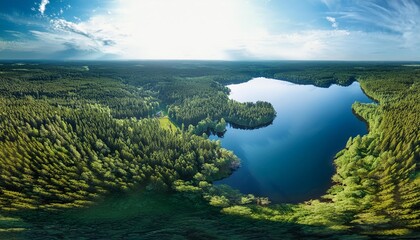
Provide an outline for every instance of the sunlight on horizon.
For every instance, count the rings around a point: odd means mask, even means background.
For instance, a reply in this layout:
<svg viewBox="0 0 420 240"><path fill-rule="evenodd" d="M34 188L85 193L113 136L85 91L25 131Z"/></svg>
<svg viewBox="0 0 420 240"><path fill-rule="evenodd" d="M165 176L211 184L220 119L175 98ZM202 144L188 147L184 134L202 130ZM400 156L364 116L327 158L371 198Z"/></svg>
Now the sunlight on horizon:
<svg viewBox="0 0 420 240"><path fill-rule="evenodd" d="M88 60L139 59L260 60L387 60L402 61L419 60L420 20L420 4L414 0L403 0L388 2L371 1L317 0L164 0L92 0L88 1L72 0L49 1L45 0L37 0L33 2L19 1L0 1L0 22L3 31L0 31L0 59L83 59Z"/></svg>
<svg viewBox="0 0 420 240"><path fill-rule="evenodd" d="M226 50L241 50L236 48L242 40L252 38L251 32L255 32L258 24L258 17L253 11L250 3L243 4L239 1L220 1L208 0L202 1L188 0L167 2L163 0L145 1L129 0L131 1L119 1L115 10L118 17L117 24L122 32L127 34L130 38L125 38L126 57L135 58L140 54L146 58L157 59L163 58L170 59L225 59L230 57L226 55Z"/></svg>

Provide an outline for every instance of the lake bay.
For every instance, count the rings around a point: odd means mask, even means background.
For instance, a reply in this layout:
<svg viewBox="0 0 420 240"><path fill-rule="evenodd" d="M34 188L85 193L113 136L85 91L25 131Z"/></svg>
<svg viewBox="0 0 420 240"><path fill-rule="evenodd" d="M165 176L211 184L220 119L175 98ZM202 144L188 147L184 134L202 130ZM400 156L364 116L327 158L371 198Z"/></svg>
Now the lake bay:
<svg viewBox="0 0 420 240"><path fill-rule="evenodd" d="M247 130L228 127L227 131L221 139L214 136L210 138L221 140L222 146L233 151L241 160L241 167L229 177L216 182L216 184L226 184L245 193L268 197L274 202L294 203L316 198L324 194L331 185L331 178L335 170L333 160L336 153L344 148L349 137L366 134L367 126L352 113L351 105L356 101L365 103L372 102L362 91L357 81L347 87L335 85L326 88L322 88L311 85L300 85L278 80L262 78L256 78L247 82L227 86L231 89L230 98L242 102L268 101L272 103L277 113L277 117L271 125L259 129Z"/></svg>

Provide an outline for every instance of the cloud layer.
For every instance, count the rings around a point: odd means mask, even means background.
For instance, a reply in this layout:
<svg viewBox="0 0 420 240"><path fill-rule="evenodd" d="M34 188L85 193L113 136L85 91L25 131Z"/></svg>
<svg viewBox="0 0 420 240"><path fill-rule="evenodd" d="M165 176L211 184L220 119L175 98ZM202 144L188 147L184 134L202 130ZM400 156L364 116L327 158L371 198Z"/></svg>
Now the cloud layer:
<svg viewBox="0 0 420 240"><path fill-rule="evenodd" d="M39 3L39 7L38 9L41 14L44 15L44 13L46 9L46 5L49 4L49 0L42 0L40 4Z"/></svg>
<svg viewBox="0 0 420 240"><path fill-rule="evenodd" d="M330 22L332 27L336 29L338 28L338 23L334 17L328 16L327 15L326 20Z"/></svg>
<svg viewBox="0 0 420 240"><path fill-rule="evenodd" d="M286 9L276 1L234 0L229 1L217 0L175 0L171 1L159 0L111 0L99 8L92 8L88 17L81 19L77 14L71 15L66 12L71 10L67 4L63 6L55 5L47 0L42 0L38 5L38 17L30 19L16 18L0 14L0 18L21 26L24 22L35 22L27 27L27 32L6 32L13 40L3 40L0 34L0 52L26 53L42 57L86 58L159 59L221 59L225 60L262 59L343 60L420 60L420 4L413 0L398 0L385 2L373 0L358 1L330 0L304 0L308 6L314 5L323 11L304 8L295 3ZM45 11L48 4L49 10Z"/></svg>

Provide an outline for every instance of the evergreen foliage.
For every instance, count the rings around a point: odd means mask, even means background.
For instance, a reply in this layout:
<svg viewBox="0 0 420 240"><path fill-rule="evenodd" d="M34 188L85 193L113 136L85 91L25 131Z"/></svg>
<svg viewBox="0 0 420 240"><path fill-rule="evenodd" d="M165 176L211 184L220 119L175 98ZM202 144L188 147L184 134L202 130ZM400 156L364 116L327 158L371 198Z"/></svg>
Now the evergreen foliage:
<svg viewBox="0 0 420 240"><path fill-rule="evenodd" d="M1 211L0 230L19 231L27 227L21 220L6 216L13 210L72 208L89 204L106 194L139 191L144 189L178 191L190 196L200 195L224 214L246 219L249 227L256 222L248 219L266 220L282 226L292 223L307 236L312 235L320 237L339 233L351 239L360 235L418 237L420 225L420 175L419 171L420 151L420 72L418 67L408 67L400 63L264 62L167 62L89 62L89 72L82 66L88 63L24 64L25 71L14 70L17 66L7 63L0 65L0 205ZM261 196L245 195L226 187L211 185L214 180L227 176L239 163L233 153L221 148L219 142L207 140L204 133L223 133L228 123L242 127L252 128L268 124L277 116L271 104L265 102L241 103L229 99L226 84L240 82L260 76L282 79L301 84L313 84L324 87L336 84L348 85L357 79L365 93L378 102L373 104L354 103L353 111L369 125L369 134L348 139L346 148L337 153L335 160L336 172L332 179L333 185L321 199L294 205L279 204L270 206L270 200ZM159 112L169 115L170 119L152 118Z"/></svg>

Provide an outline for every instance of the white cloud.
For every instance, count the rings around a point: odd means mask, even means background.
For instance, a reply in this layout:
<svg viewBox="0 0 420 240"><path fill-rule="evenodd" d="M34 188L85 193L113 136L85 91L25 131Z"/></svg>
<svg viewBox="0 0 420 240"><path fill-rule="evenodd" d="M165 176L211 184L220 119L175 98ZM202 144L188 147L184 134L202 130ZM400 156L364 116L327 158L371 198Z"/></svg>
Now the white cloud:
<svg viewBox="0 0 420 240"><path fill-rule="evenodd" d="M334 17L328 16L327 15L326 20L330 22L332 27L336 29L338 28L338 23Z"/></svg>
<svg viewBox="0 0 420 240"><path fill-rule="evenodd" d="M42 42L47 43L51 46L59 46L55 48L57 49L64 50L70 47L74 49L85 51L99 51L98 47L96 43L87 39L80 35L74 34L59 34L47 32L35 31L31 31L34 37ZM49 49L44 49L44 51L49 51Z"/></svg>
<svg viewBox="0 0 420 240"><path fill-rule="evenodd" d="M28 46L34 46L34 50L44 54L56 51L66 51L71 49L96 53L93 57L100 57L104 54L115 54L122 58L135 59L217 59L233 60L240 59L275 59L364 60L402 60L410 56L410 51L402 50L395 54L399 42L413 45L418 42L420 24L411 24L407 18L400 20L395 14L366 3L361 9L372 9L377 25L382 25L379 20L390 14L394 17L395 24L385 23L392 26L393 31L402 32L399 36L382 32L372 32L368 33L354 30L350 31L344 30L346 20L352 15L353 20L365 22L371 21L363 10L356 11L330 12L326 19L334 29L323 30L314 27L310 30L289 29L285 31L279 30L267 16L258 1L228 0L179 0L175 1L155 0L115 0L115 4L96 12L87 20L83 21L75 17L74 22L57 18L50 20L51 27L49 31L31 31L32 36L40 43L28 42ZM413 15L418 13L415 7L409 5L410 0L400 0L408 3L400 7L401 11ZM323 1L338 6L338 0L332 1ZM340 18L340 30L337 21L336 17ZM276 20L276 24L287 24ZM19 47L25 48L23 43Z"/></svg>
<svg viewBox="0 0 420 240"><path fill-rule="evenodd" d="M74 47L78 49L96 51L104 53L118 53L118 49L114 47L115 41L120 39L120 37L117 30L110 20L104 16L96 16L91 18L87 21L76 23L64 20L65 19L54 19L50 21L55 31L53 32L46 32L41 34L41 32L36 32L35 35L49 36L50 39L60 39L62 44L72 45Z"/></svg>
<svg viewBox="0 0 420 240"><path fill-rule="evenodd" d="M256 41L246 43L245 47L250 55L257 59L286 59L291 60L314 59L322 59L326 60L329 59L346 58L343 54L338 51L342 44L336 44L343 41L352 33L344 30L312 30L310 31L303 31L290 33L272 34L267 33L257 38Z"/></svg>
<svg viewBox="0 0 420 240"><path fill-rule="evenodd" d="M119 0L118 4L112 8L111 15L106 11L102 13L97 13L86 21L71 22L63 19L57 19L51 20L51 24L56 31L47 33L33 31L34 36L42 41L48 42L85 51L118 54L121 58L142 59L229 59L235 60L244 58L251 59L347 59L348 50L349 41L352 37L350 31L336 29L330 30L292 31L276 33L272 33L264 20L262 12L258 12L251 3L238 0L227 1L217 0L206 0L198 2L194 0L183 0L172 2L161 0L148 1L140 0ZM337 24L335 18L328 16L327 21Z"/></svg>
<svg viewBox="0 0 420 240"><path fill-rule="evenodd" d="M354 23L359 24L363 26L369 25L371 29L376 29L377 32L387 32L390 34L396 34L400 36L400 42L394 45L405 48L410 48L415 51L420 51L419 47L420 43L420 6L417 0L399 0L389 1L385 4L380 1L365 0L367 1L357 1L350 5L346 2L342 1L341 7L335 14L339 15L342 20L350 20Z"/></svg>
<svg viewBox="0 0 420 240"><path fill-rule="evenodd" d="M334 18L332 24L337 27L332 31L324 31L315 29L311 31L296 31L291 30L287 32L273 33L268 19L264 18L265 13L257 6L258 2L234 0L230 1L216 0L206 0L198 2L194 0L167 1L159 0L152 1L132 0L120 0L119 5L113 9L113 21L120 32L128 34L115 41L123 56L127 58L152 58L157 59L161 58L202 59L236 59L240 58L259 59L328 59L337 57L337 55L329 55L328 51L334 41L341 41L349 35L348 31L338 29L338 24Z"/></svg>
<svg viewBox="0 0 420 240"><path fill-rule="evenodd" d="M117 5L112 11L114 15L113 19L120 32L129 35L119 41L125 58L151 58L155 59L164 58L199 59L226 59L225 50L235 48L245 39L250 38L260 30L261 26L256 10L249 1L233 0L229 1L217 0L204 0L200 1L192 0L167 1L161 0L147 1L143 0L119 0Z"/></svg>
<svg viewBox="0 0 420 240"><path fill-rule="evenodd" d="M44 13L46 9L46 5L49 4L49 0L41 0L41 2L39 6L39 9L38 9L41 14L44 15Z"/></svg>

